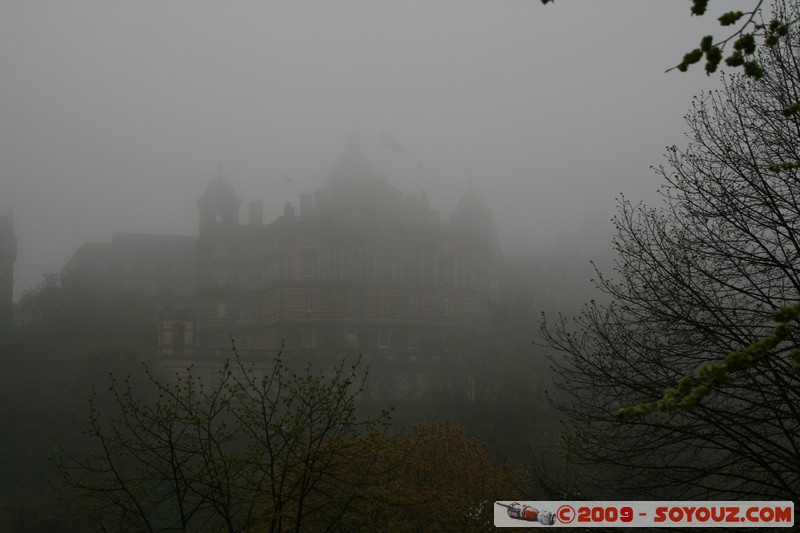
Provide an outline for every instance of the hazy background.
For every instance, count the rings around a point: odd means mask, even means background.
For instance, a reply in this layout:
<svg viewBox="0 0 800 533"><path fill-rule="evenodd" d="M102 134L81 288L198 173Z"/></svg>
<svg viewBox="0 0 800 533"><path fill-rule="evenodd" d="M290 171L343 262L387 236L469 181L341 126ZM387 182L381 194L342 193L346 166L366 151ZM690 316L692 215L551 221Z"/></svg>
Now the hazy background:
<svg viewBox="0 0 800 533"><path fill-rule="evenodd" d="M359 131L364 155L404 193L426 189L432 206L447 214L470 183L494 212L504 241L523 235L536 242L579 231L587 214L602 221L612 216L617 194L653 200L659 183L648 166L659 163L665 145L683 142L683 117L694 94L719 86L718 76L705 77L701 66L686 74L663 74L707 33L720 34L713 11L704 18L689 17L690 1L560 1L544 7L538 0L379 1L119 2L73 0L68 2L16 2L0 1L0 210L12 209L19 244L14 298L48 272L59 270L83 241L106 241L117 231L196 234L196 200L220 168L244 200L264 199L266 222L281 213L283 203L324 184L352 127ZM402 144L407 156L380 143L384 131ZM711 10L752 6L752 2L727 2Z"/></svg>

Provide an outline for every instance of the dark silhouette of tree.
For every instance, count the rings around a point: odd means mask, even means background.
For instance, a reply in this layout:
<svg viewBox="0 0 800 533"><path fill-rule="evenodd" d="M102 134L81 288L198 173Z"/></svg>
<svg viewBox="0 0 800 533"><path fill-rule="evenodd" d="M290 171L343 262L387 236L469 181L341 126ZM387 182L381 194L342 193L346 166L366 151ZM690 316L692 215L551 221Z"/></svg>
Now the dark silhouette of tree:
<svg viewBox="0 0 800 533"><path fill-rule="evenodd" d="M667 165L656 170L663 179L663 207L653 208L620 200L614 244L618 256L613 276L599 274L598 287L612 299L608 306L590 302L573 322L564 319L543 325L544 343L564 354L551 356L570 398L562 405L570 419L575 458L587 464L606 464L607 489L626 488L637 497L719 497L796 499L800 492L800 377L794 369L798 336L792 316L772 315L777 309L791 310L800 298L800 175L794 161L800 160L800 116L783 111L800 97L800 36L793 25L775 45L761 48L758 59L766 74L760 79L739 75L724 77L724 90L698 97L687 117L689 146L668 149ZM669 401L640 415L620 421L620 408L665 398ZM794 2L784 9L787 20L797 20L800 7Z"/></svg>
<svg viewBox="0 0 800 533"><path fill-rule="evenodd" d="M377 447L370 454L354 443L370 434L382 434L388 425L388 412L364 420L356 414L356 401L364 382L356 366L341 365L327 372L293 371L278 357L269 368L258 368L237 358L225 364L217 375L203 380L190 369L171 383L149 375L152 388L145 396L134 391L130 381L111 380L110 392L116 402L117 412L111 415L92 408L85 433L97 444L93 454L75 456L62 450L59 464L64 482L75 499L76 507L102 531L323 531L335 529L359 493L375 478Z"/></svg>

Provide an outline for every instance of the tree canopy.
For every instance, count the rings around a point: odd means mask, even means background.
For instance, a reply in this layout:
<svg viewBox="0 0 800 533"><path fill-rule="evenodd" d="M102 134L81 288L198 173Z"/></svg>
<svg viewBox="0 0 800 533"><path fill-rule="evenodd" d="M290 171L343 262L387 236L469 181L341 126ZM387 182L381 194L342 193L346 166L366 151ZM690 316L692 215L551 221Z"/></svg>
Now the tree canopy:
<svg viewBox="0 0 800 533"><path fill-rule="evenodd" d="M800 376L795 371L798 337L793 311L800 297L800 204L798 167L779 163L800 160L800 117L783 110L800 99L800 36L793 24L777 42L755 52L765 71L760 80L742 73L723 77L724 89L697 97L687 117L689 145L669 148L665 165L655 169L663 181L663 206L654 208L620 199L614 244L618 256L614 274L599 273L598 287L610 297L610 305L590 304L571 322L564 319L543 325L544 342L566 355L552 355L564 387L572 392L565 404L579 461L621 469L607 489L636 486L640 497L645 489L660 497L754 497L796 499L800 485ZM798 19L797 3L777 7L789 21ZM617 414L644 416L617 418ZM634 411L619 410L634 405Z"/></svg>

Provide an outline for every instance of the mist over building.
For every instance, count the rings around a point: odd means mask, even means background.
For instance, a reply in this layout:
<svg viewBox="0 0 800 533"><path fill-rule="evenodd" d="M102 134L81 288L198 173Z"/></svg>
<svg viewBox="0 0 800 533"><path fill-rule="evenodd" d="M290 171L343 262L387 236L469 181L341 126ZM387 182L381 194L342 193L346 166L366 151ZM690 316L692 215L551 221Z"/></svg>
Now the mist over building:
<svg viewBox="0 0 800 533"><path fill-rule="evenodd" d="M292 357L340 357L346 353L399 361L435 361L449 357L461 358L492 341L491 310L498 297L501 271L499 244L491 214L474 191L465 190L455 210L446 218L430 206L424 191L404 193L378 175L361 154L353 137L322 188L300 194L298 207L287 202L282 212L270 218L261 199L247 199L245 222L240 224L243 201L222 174L212 180L198 198L198 236L115 234L109 243L85 243L62 269L62 279L94 284L104 293L135 295L145 300L158 334L159 353L177 366L193 361L216 361L230 353L232 338L242 356L263 356L280 352Z"/></svg>

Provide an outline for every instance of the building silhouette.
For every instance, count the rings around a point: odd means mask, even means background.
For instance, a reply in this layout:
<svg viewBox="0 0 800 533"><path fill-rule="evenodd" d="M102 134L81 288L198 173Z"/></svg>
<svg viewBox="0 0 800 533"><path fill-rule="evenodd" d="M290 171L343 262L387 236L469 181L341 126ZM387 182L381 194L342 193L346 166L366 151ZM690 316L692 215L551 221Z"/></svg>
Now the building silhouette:
<svg viewBox="0 0 800 533"><path fill-rule="evenodd" d="M103 291L136 294L148 301L160 352L169 365L179 368L189 364L216 361L230 354L232 338L242 356L261 358L279 353L296 359L361 354L371 358L411 362L458 358L486 344L492 334L490 312L498 291L499 248L490 212L474 192L466 191L447 221L429 206L425 193L404 194L377 175L351 142L323 188L300 194L298 210L288 202L280 215L265 223L262 201L248 201L246 223L240 223L241 201L231 184L220 176L211 181L198 200L198 236L115 234L110 243L88 243L81 247L62 270L62 278L90 280Z"/></svg>
<svg viewBox="0 0 800 533"><path fill-rule="evenodd" d="M197 240L198 279L193 319L162 321L162 332L176 332L162 337L162 353L169 355L191 350L196 357L229 350L232 336L240 352L245 354L330 355L360 353L393 359L433 360L472 346L489 335L490 305L497 286L497 244L489 211L472 191L465 193L447 223L429 205L424 193L405 195L377 175L352 145L332 170L327 184L315 192L300 194L298 211L288 203L281 215L268 224L263 223L263 204L257 200L248 203L247 224L239 224L240 200L232 186L220 176L211 182L199 200L199 234Z"/></svg>

